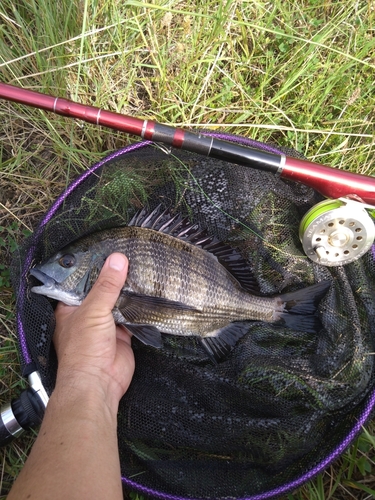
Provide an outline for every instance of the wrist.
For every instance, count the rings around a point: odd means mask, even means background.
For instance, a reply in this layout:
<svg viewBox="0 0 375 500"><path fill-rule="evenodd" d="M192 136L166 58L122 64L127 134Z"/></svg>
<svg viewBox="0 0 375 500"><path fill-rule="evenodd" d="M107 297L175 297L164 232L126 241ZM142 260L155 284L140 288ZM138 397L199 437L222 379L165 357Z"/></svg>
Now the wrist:
<svg viewBox="0 0 375 500"><path fill-rule="evenodd" d="M74 409L74 413L80 413L89 418L92 414L96 419L96 415L103 412L107 413L109 418L117 421L117 415L119 399L113 387L108 383L104 383L103 378L98 375L88 374L83 372L77 373L72 372L59 374L58 372L55 389L51 397L55 400L55 404L62 409L65 408L70 408Z"/></svg>

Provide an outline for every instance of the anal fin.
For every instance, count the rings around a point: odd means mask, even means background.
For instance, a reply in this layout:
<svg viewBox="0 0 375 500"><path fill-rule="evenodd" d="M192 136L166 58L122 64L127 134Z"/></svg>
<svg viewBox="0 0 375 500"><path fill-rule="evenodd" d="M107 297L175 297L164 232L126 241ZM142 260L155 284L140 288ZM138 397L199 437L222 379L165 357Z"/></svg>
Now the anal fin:
<svg viewBox="0 0 375 500"><path fill-rule="evenodd" d="M247 333L249 329L249 324L242 322L235 322L228 325L215 332L215 335L205 337L201 339L201 343L210 359L216 364L223 360L230 352L239 339Z"/></svg>

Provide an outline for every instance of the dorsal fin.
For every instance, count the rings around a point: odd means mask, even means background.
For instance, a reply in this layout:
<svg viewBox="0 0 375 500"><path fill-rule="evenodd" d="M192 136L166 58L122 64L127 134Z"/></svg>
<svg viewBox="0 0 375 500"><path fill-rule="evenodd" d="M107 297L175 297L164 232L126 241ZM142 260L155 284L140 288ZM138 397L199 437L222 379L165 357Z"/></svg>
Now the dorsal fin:
<svg viewBox="0 0 375 500"><path fill-rule="evenodd" d="M248 264L236 248L234 248L224 243L214 236L210 235L206 229L201 229L198 224L191 223L188 217L183 217L179 214L172 215L169 209L163 209L160 204L152 211L145 207L135 214L135 215L127 225L151 229L165 233L199 247L215 255L219 261L241 285L244 289L252 293L260 294L258 283L249 268Z"/></svg>

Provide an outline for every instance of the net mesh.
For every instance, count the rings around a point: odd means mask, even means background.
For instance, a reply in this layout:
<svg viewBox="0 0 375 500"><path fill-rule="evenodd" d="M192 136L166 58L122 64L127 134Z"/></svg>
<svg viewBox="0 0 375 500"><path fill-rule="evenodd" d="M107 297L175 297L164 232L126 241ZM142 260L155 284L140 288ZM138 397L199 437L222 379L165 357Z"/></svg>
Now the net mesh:
<svg viewBox="0 0 375 500"><path fill-rule="evenodd" d="M45 259L77 238L98 230L127 224L136 211L147 203L152 208L160 204L186 215L222 240L238 248L246 259L264 294L292 291L323 279L333 280L331 289L318 307L323 328L317 335L257 322L248 322L248 334L241 338L227 358L216 366L210 362L196 339L165 335L163 349L156 350L133 339L136 369L132 384L120 403L118 435L123 483L144 493L163 498L267 498L291 488L316 473L348 445L372 410L375 371L373 361L375 330L375 270L373 249L359 260L344 267L328 268L314 264L304 254L297 234L302 215L321 198L309 187L279 180L270 174L183 152L165 152L151 145L110 157L80 178L62 195L21 250L13 266L20 345L25 373L36 365L48 392L53 391L57 364L51 341L54 328L53 302L29 291L34 282L27 272L32 265Z"/></svg>

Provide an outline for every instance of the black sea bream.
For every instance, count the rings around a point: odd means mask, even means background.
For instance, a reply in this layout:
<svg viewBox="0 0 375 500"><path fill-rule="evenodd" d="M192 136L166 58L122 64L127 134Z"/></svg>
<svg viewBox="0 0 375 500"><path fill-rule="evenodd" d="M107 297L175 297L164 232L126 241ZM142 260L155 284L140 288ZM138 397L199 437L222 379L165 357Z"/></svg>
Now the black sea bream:
<svg viewBox="0 0 375 500"><path fill-rule="evenodd" d="M32 287L32 291L72 305L79 305L87 294L95 281L106 258L113 252L121 252L129 258L129 269L128 276L113 312L116 323L125 325L132 334L146 344L156 347L162 347L161 333L199 337L210 358L218 361L227 354L241 336L247 333L249 327L244 321L253 320L279 324L303 331L317 331L321 325L315 314L317 305L331 283L325 281L297 291L270 297L259 296L250 293L253 283L248 269L248 279L241 285L241 277L246 275L245 262L237 251L219 242L178 216L173 217L157 209L148 216L144 211L133 219L129 226L100 231L78 240L55 255L47 261L33 268L30 273L44 284ZM237 271L233 274L227 270L232 266Z"/></svg>

